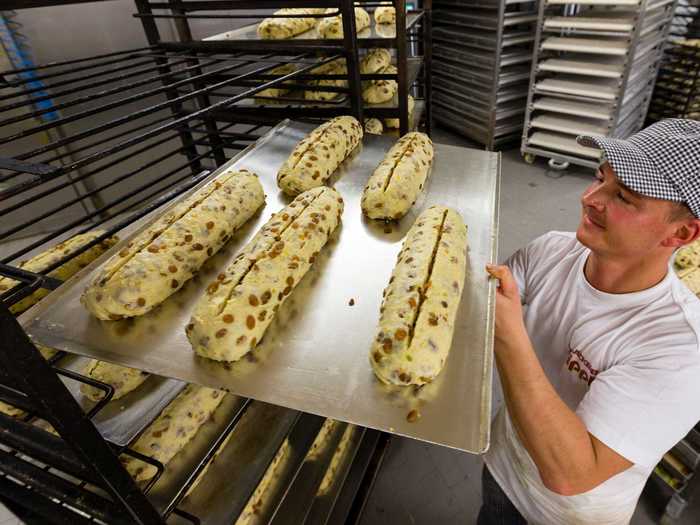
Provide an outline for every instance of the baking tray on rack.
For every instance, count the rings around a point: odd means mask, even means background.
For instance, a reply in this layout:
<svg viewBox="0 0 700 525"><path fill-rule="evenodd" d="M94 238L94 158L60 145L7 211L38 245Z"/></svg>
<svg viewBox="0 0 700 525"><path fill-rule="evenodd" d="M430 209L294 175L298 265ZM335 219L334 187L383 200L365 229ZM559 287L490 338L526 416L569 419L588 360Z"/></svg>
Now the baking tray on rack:
<svg viewBox="0 0 700 525"><path fill-rule="evenodd" d="M624 62L616 57L606 57L602 56L595 59L578 60L555 58L548 58L541 61L537 64L537 70L549 72L575 74L585 76L591 76L617 79L621 79L624 67Z"/></svg>
<svg viewBox="0 0 700 525"><path fill-rule="evenodd" d="M56 348L215 388L223 388L238 395L476 453L484 452L489 444L495 283L485 275L484 265L496 261L500 159L497 154L437 144L432 173L425 190L410 213L399 222L387 225L363 219L358 202L367 179L394 142L394 138L366 135L362 145L338 170L331 181L346 201L342 224L305 278L298 285L251 356L229 365L195 356L184 332L194 305L212 279L220 273L271 214L289 202L274 184L277 171L297 143L315 126L285 121L213 173L207 181L229 168L246 167L259 175L267 196L267 205L230 243L208 261L201 273L154 311L130 322L126 337L118 330L123 321L99 322L79 304L79 296L105 259L121 250L155 215L119 233L123 240L91 266L84 269L19 319L34 340ZM444 369L434 382L419 389L382 385L374 376L367 356L377 325L382 292L388 282L405 233L423 208L438 203L458 209L469 228L468 275L456 324L453 345ZM409 422L406 415L414 409L420 413L419 421ZM454 406L460 406L460 418L454 418Z"/></svg>
<svg viewBox="0 0 700 525"><path fill-rule="evenodd" d="M593 103L589 102L579 102L553 97L536 97L533 102L533 109L547 111L569 115L588 117L609 121L612 116L614 108L611 106L605 105L598 102Z"/></svg>
<svg viewBox="0 0 700 525"><path fill-rule="evenodd" d="M178 395L185 386L184 382L155 375L150 375L140 386L119 399L108 402L92 419L93 423L104 439L118 446L127 446L147 426L153 421L167 404ZM59 377L86 414L97 404L82 394L80 389L81 383L59 374ZM89 360L87 358L68 355L61 360L57 368L81 374Z"/></svg>
<svg viewBox="0 0 700 525"><path fill-rule="evenodd" d="M623 56L627 54L629 46L629 42L625 39L603 38L588 38L560 37L548 37L542 42L541 47L543 50L556 51L566 51L584 53Z"/></svg>
<svg viewBox="0 0 700 525"><path fill-rule="evenodd" d="M583 13L575 16L560 16L546 17L543 26L545 30L575 29L602 31L608 31L629 32L633 30L634 26L634 16L625 17L618 13L602 13L587 11Z"/></svg>
<svg viewBox="0 0 700 525"><path fill-rule="evenodd" d="M358 44L362 47L385 46L389 45L390 41L396 38L396 28L395 24L376 24L373 16L373 12L370 12L370 26L357 33L358 39ZM257 33L258 22L239 28L209 36L203 39L205 41L213 41L240 40L257 41L262 40ZM319 37L316 27L304 32L285 41L304 40L317 40L320 42L342 42L342 39L323 39ZM406 15L406 32L410 31L418 22L423 17L423 11L418 12L408 12ZM286 40L279 40L280 43Z"/></svg>

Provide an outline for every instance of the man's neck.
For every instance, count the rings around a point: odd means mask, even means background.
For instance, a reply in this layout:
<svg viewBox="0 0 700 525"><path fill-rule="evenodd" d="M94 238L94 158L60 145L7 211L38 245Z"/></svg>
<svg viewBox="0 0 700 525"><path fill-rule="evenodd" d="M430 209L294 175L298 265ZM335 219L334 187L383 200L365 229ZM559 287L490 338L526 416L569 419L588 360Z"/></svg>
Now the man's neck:
<svg viewBox="0 0 700 525"><path fill-rule="evenodd" d="M588 282L596 289L608 293L617 294L637 292L653 287L664 279L668 271L668 258L658 257L637 260L632 262L616 260L590 252L584 267L584 274Z"/></svg>

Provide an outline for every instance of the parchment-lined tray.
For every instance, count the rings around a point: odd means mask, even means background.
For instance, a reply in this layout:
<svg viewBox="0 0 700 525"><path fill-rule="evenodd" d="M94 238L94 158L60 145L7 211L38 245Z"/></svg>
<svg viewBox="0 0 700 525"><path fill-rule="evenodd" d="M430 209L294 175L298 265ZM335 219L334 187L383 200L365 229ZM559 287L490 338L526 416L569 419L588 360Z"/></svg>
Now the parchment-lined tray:
<svg viewBox="0 0 700 525"><path fill-rule="evenodd" d="M136 227L119 234L122 241L90 267L86 268L21 317L21 322L36 341L67 351L142 369L168 377L228 390L242 396L477 453L488 448L490 421L494 294L496 285L488 280L483 265L495 260L496 251L500 158L498 154L437 144L432 176L412 211L398 223L388 225L363 218L359 199L367 179L395 140L389 137L366 135L363 143L337 171L331 181L346 201L342 224L283 307L256 350L237 363L225 364L196 357L183 333L194 304L206 287L268 218L289 201L276 189L275 174L296 143L313 129L313 125L284 122L212 175L231 167L246 167L259 175L267 196L267 205L186 286L155 311L132 321L101 322L89 315L79 302L80 294L100 263L130 241ZM367 354L377 326L382 292L389 279L405 233L422 210L437 203L458 209L468 226L469 250L467 279L458 316L452 348L445 368L436 381L420 389L384 386L374 378ZM408 422L406 414L415 409L422 415L417 422Z"/></svg>

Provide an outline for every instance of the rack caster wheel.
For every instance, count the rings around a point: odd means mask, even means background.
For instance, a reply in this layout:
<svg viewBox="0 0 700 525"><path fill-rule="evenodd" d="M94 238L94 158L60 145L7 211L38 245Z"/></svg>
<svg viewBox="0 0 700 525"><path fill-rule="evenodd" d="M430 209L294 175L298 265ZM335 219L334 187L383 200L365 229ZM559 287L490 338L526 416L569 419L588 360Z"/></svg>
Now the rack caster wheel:
<svg viewBox="0 0 700 525"><path fill-rule="evenodd" d="M537 157L533 154L529 153L524 153L523 156L524 161L528 164L533 164L536 158Z"/></svg>
<svg viewBox="0 0 700 525"><path fill-rule="evenodd" d="M564 162L558 161L552 158L550 158L548 162L548 164L549 168L553 170L560 171L566 170L569 166L569 162Z"/></svg>

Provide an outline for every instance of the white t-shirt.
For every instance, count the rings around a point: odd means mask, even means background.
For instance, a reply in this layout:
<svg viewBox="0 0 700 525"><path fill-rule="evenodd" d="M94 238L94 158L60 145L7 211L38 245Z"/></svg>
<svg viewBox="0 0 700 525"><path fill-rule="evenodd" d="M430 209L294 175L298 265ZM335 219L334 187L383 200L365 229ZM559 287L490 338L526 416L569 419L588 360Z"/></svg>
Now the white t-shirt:
<svg viewBox="0 0 700 525"><path fill-rule="evenodd" d="M534 463L517 436L504 404L493 421L491 448L485 457L489 470L521 514L532 524L601 525L628 524L646 480L661 457L683 437L700 418L700 301L680 281L672 270L659 284L647 290L625 294L605 294L589 284L582 271L590 251L578 242L573 233L551 232L535 240L507 261L523 294L525 326L547 376L562 399L582 420L591 434L635 465L589 491L575 496L560 496L544 486Z"/></svg>

